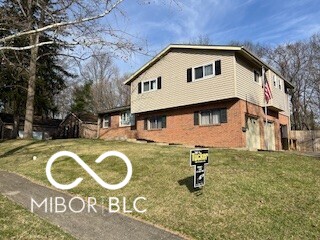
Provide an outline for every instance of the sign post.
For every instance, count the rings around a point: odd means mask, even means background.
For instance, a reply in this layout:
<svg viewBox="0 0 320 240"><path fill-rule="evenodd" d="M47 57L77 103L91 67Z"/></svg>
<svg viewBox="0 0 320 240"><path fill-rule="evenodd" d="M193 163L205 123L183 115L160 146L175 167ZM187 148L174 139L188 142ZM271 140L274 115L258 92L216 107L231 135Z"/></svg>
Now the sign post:
<svg viewBox="0 0 320 240"><path fill-rule="evenodd" d="M205 182L205 165L208 164L208 159L209 159L208 155L209 151L208 149L192 149L194 150L190 150L190 166L193 166L194 168L194 188L200 188L204 186Z"/></svg>

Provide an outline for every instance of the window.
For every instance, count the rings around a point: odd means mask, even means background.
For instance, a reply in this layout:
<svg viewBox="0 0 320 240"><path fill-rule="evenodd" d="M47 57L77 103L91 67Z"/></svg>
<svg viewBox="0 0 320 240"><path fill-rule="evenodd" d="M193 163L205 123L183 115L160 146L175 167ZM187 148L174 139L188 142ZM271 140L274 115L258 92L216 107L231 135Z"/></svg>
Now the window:
<svg viewBox="0 0 320 240"><path fill-rule="evenodd" d="M205 71L205 76L208 76L213 74L213 66L214 65L210 64L208 65L207 65L204 67Z"/></svg>
<svg viewBox="0 0 320 240"><path fill-rule="evenodd" d="M213 63L211 63L204 65L192 68L187 69L187 82L190 82L202 79L206 79L206 78L218 75L222 74L221 73L221 60L218 60Z"/></svg>
<svg viewBox="0 0 320 240"><path fill-rule="evenodd" d="M275 88L277 84L277 79L276 75L273 75L273 82Z"/></svg>
<svg viewBox="0 0 320 240"><path fill-rule="evenodd" d="M138 94L142 93L143 92L147 92L156 90L161 89L162 84L161 83L161 77L159 77L156 79L148 80L143 82L139 82L138 85Z"/></svg>
<svg viewBox="0 0 320 240"><path fill-rule="evenodd" d="M128 111L122 112L120 115L120 126L131 126L133 121L132 119L134 118L134 115L131 114L129 110Z"/></svg>
<svg viewBox="0 0 320 240"><path fill-rule="evenodd" d="M149 119L149 129L161 129L162 127L162 118L157 117Z"/></svg>
<svg viewBox="0 0 320 240"><path fill-rule="evenodd" d="M151 82L150 80L150 90L156 90L156 80L152 80Z"/></svg>
<svg viewBox="0 0 320 240"><path fill-rule="evenodd" d="M111 125L111 119L110 115L106 114L105 116L104 114L103 121L103 128L109 128Z"/></svg>
<svg viewBox="0 0 320 240"><path fill-rule="evenodd" d="M210 64L206 65L194 68L194 79L196 80L214 75L213 70L213 64Z"/></svg>
<svg viewBox="0 0 320 240"><path fill-rule="evenodd" d="M144 82L143 85L143 92L146 92L150 90L150 86L149 88L150 82L148 81L146 82Z"/></svg>
<svg viewBox="0 0 320 240"><path fill-rule="evenodd" d="M203 67L197 67L199 68L195 68L194 72L195 70L195 79L198 79L203 78Z"/></svg>
<svg viewBox="0 0 320 240"><path fill-rule="evenodd" d="M145 120L145 130L150 130L166 128L166 116L155 116L157 117L153 117L146 119Z"/></svg>
<svg viewBox="0 0 320 240"><path fill-rule="evenodd" d="M254 70L254 81L260 84L260 80L261 74L258 72L260 71Z"/></svg>
<svg viewBox="0 0 320 240"><path fill-rule="evenodd" d="M213 125L223 123L227 123L227 110L226 108L222 108L220 109L215 109L202 111L198 112L194 112L194 125Z"/></svg>
<svg viewBox="0 0 320 240"><path fill-rule="evenodd" d="M278 86L281 91L282 88L282 82L280 78L278 78Z"/></svg>
<svg viewBox="0 0 320 240"><path fill-rule="evenodd" d="M209 111L204 111L200 112L200 125L205 125L220 124L220 110L211 110Z"/></svg>

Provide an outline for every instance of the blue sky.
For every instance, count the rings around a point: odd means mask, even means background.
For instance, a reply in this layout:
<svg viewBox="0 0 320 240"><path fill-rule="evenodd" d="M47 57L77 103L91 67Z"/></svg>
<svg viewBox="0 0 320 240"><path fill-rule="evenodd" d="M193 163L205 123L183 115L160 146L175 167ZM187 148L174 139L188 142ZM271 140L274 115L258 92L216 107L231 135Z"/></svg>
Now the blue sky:
<svg viewBox="0 0 320 240"><path fill-rule="evenodd" d="M126 28L126 31L142 40L146 40L151 55L155 55L170 43L185 43L202 35L208 36L213 44L227 44L233 40L241 41L248 40L274 46L280 44L308 38L315 33L320 32L320 4L319 0L305 0L301 1L295 0L220 0L183 0L179 1L178 5L169 3L169 0L164 5L163 0L150 0L151 4L143 4L142 1L128 0L123 2L122 9L126 15L124 22L122 18L120 26ZM127 72L134 72L151 58L150 56L134 55L126 62L119 60L116 61L122 73Z"/></svg>

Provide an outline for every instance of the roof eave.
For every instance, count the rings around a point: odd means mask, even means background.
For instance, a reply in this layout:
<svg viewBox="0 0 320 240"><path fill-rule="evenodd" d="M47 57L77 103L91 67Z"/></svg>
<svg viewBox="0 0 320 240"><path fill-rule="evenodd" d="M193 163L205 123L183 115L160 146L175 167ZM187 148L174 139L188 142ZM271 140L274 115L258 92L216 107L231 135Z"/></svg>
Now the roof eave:
<svg viewBox="0 0 320 240"><path fill-rule="evenodd" d="M286 78L275 69L270 66L258 57L255 54L248 50L244 47L243 46L241 50L250 57L254 59L267 69L269 69L276 73L278 75L283 79L284 79L285 83L289 88L293 89L294 87Z"/></svg>
<svg viewBox="0 0 320 240"><path fill-rule="evenodd" d="M98 111L98 115L100 115L110 113L119 112L131 109L131 106L125 106L123 107L119 107L103 111L99 112Z"/></svg>

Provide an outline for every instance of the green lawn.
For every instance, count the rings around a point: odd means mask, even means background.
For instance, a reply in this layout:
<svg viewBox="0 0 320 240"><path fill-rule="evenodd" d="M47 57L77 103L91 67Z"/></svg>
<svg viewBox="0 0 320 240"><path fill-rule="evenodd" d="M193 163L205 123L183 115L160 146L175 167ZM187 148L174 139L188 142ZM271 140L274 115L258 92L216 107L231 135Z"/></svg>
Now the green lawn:
<svg viewBox="0 0 320 240"><path fill-rule="evenodd" d="M141 214L134 213L135 217L140 218L196 239L231 238L270 239L320 239L320 160L291 153L265 152L253 152L232 150L210 149L210 159L206 169L206 185L201 192L192 192L192 183L193 169L189 165L189 149L180 147L120 142L109 142L97 140L80 140L25 141L7 141L0 143L0 168L19 173L38 182L49 185L45 172L46 163L51 155L62 150L69 150L79 155L103 179L112 184L122 180L126 172L125 164L121 161L114 161L107 159L99 164L93 162L99 155L108 150L115 150L125 153L133 163L133 177L127 186L120 190L114 191L105 190L99 185L78 165L71 159L60 159L53 165L52 172L57 181L63 183L69 183L81 175L85 179L79 186L69 192L84 196L107 197L112 196L125 197L131 200L139 196L145 196L148 200L140 206L147 209L147 213ZM32 156L37 156L37 160L32 160Z"/></svg>
<svg viewBox="0 0 320 240"><path fill-rule="evenodd" d="M19 205L12 202L5 197L0 194L0 239L64 239L75 239L68 234L64 232L58 227L51 224L31 213Z"/></svg>

